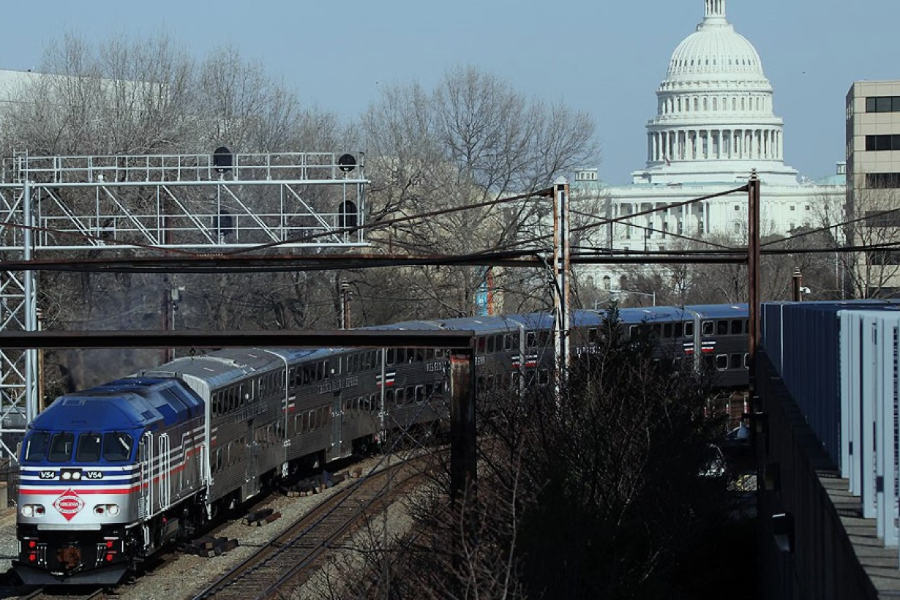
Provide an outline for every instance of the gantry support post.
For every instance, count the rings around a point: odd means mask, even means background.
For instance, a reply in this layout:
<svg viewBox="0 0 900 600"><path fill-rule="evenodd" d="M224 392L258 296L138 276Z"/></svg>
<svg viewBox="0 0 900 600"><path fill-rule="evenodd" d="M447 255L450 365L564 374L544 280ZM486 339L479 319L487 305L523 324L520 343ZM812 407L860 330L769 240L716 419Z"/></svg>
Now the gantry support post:
<svg viewBox="0 0 900 600"><path fill-rule="evenodd" d="M477 477L476 466L475 380L474 371L474 338L472 346L467 349L452 350L450 356L451 407L450 414L451 424L451 465L451 501L456 502L474 497Z"/></svg>

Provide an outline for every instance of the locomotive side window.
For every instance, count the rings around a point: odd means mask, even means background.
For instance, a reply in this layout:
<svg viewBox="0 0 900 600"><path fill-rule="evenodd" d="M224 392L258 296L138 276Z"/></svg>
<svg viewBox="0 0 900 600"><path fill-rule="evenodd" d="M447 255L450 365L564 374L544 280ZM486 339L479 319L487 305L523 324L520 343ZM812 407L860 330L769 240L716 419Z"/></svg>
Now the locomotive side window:
<svg viewBox="0 0 900 600"><path fill-rule="evenodd" d="M98 433L81 433L79 437L76 453L76 462L95 462L99 461L101 453L101 435Z"/></svg>
<svg viewBox="0 0 900 600"><path fill-rule="evenodd" d="M24 457L24 462L34 462L42 460L46 454L49 446L50 434L45 432L35 432L30 435L25 442Z"/></svg>
<svg viewBox="0 0 900 600"><path fill-rule="evenodd" d="M693 337L694 333L694 322L685 322L684 325L684 337L688 338Z"/></svg>
<svg viewBox="0 0 900 600"><path fill-rule="evenodd" d="M665 323L663 326L663 337L668 338L674 337L673 336L673 327L671 323Z"/></svg>
<svg viewBox="0 0 900 600"><path fill-rule="evenodd" d="M480 336L477 340L477 348L476 352L479 354L484 354L486 351L486 338Z"/></svg>
<svg viewBox="0 0 900 600"><path fill-rule="evenodd" d="M530 331L526 333L526 346L529 348L534 348L536 345L536 335L534 331Z"/></svg>
<svg viewBox="0 0 900 600"><path fill-rule="evenodd" d="M487 352L490 353L494 353L495 351L495 344L496 340L495 336L491 336L491 337L487 339Z"/></svg>
<svg viewBox="0 0 900 600"><path fill-rule="evenodd" d="M681 322L676 322L674 326L673 334L675 338L680 338L684 336L684 326L685 324Z"/></svg>
<svg viewBox="0 0 900 600"><path fill-rule="evenodd" d="M731 335L739 335L744 332L742 330L743 328L743 324L742 320L731 320Z"/></svg>
<svg viewBox="0 0 900 600"><path fill-rule="evenodd" d="M742 368L742 354L738 353L734 353L736 354L731 354L730 360L730 364L729 368L734 369L738 369Z"/></svg>
<svg viewBox="0 0 900 600"><path fill-rule="evenodd" d="M387 365L395 365L395 360L396 350L393 348L387 348L386 361Z"/></svg>
<svg viewBox="0 0 900 600"><path fill-rule="evenodd" d="M403 405L405 403L404 394L404 388L399 388L395 390L395 400L398 407Z"/></svg>
<svg viewBox="0 0 900 600"><path fill-rule="evenodd" d="M720 320L716 322L716 334L721 336L722 335L728 335L729 331L729 321L725 320Z"/></svg>
<svg viewBox="0 0 900 600"><path fill-rule="evenodd" d="M704 336L710 336L714 334L715 329L715 325L714 321L703 321L701 324L701 334Z"/></svg>
<svg viewBox="0 0 900 600"><path fill-rule="evenodd" d="M67 432L54 434L51 440L48 459L51 462L65 462L71 459L74 442L74 434Z"/></svg>

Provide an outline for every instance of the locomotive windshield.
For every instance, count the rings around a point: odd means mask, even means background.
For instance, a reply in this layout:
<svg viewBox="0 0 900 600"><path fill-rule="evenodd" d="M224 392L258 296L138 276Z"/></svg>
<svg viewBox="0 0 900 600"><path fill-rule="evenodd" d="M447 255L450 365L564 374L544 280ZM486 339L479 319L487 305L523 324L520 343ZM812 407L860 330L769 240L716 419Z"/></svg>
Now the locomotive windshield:
<svg viewBox="0 0 900 600"><path fill-rule="evenodd" d="M36 462L42 460L45 456L49 446L50 434L46 432L34 432L25 439L23 458L24 462Z"/></svg>
<svg viewBox="0 0 900 600"><path fill-rule="evenodd" d="M71 461L74 448L76 462L85 463L96 463L102 459L109 462L126 462L130 457L134 441L130 434L123 432L109 432L105 433L89 432L78 435L77 449L75 445L75 434L70 432L51 433L38 431L30 434L25 441L23 456L23 462L38 462L42 460L59 463Z"/></svg>

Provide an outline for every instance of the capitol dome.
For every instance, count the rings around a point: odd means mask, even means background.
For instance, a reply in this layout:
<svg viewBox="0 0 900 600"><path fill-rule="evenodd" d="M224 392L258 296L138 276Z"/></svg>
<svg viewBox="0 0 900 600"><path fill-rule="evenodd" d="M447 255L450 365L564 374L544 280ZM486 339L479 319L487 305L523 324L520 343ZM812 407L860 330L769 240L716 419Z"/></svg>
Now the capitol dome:
<svg viewBox="0 0 900 600"><path fill-rule="evenodd" d="M783 121L774 114L772 87L764 73L759 53L746 38L736 32L726 18L726 0L705 0L705 18L691 34L680 43L671 55L666 76L657 91L658 109L656 117L648 123L648 157L646 169L633 173L635 183L669 184L715 182L745 182L754 168L766 182L784 184L797 183L797 172L783 164Z"/></svg>

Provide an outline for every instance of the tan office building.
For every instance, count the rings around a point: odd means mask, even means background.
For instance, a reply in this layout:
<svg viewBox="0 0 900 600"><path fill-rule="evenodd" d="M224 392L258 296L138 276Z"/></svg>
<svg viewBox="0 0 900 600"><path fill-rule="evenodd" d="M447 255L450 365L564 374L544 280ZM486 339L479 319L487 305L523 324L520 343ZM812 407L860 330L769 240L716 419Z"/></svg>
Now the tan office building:
<svg viewBox="0 0 900 600"><path fill-rule="evenodd" d="M853 83L847 95L846 136L847 186L847 221L862 219L846 226L846 239L854 246L866 246L867 250L859 253L848 261L846 290L856 297L888 297L900 294L900 80L894 81L862 81Z"/></svg>

